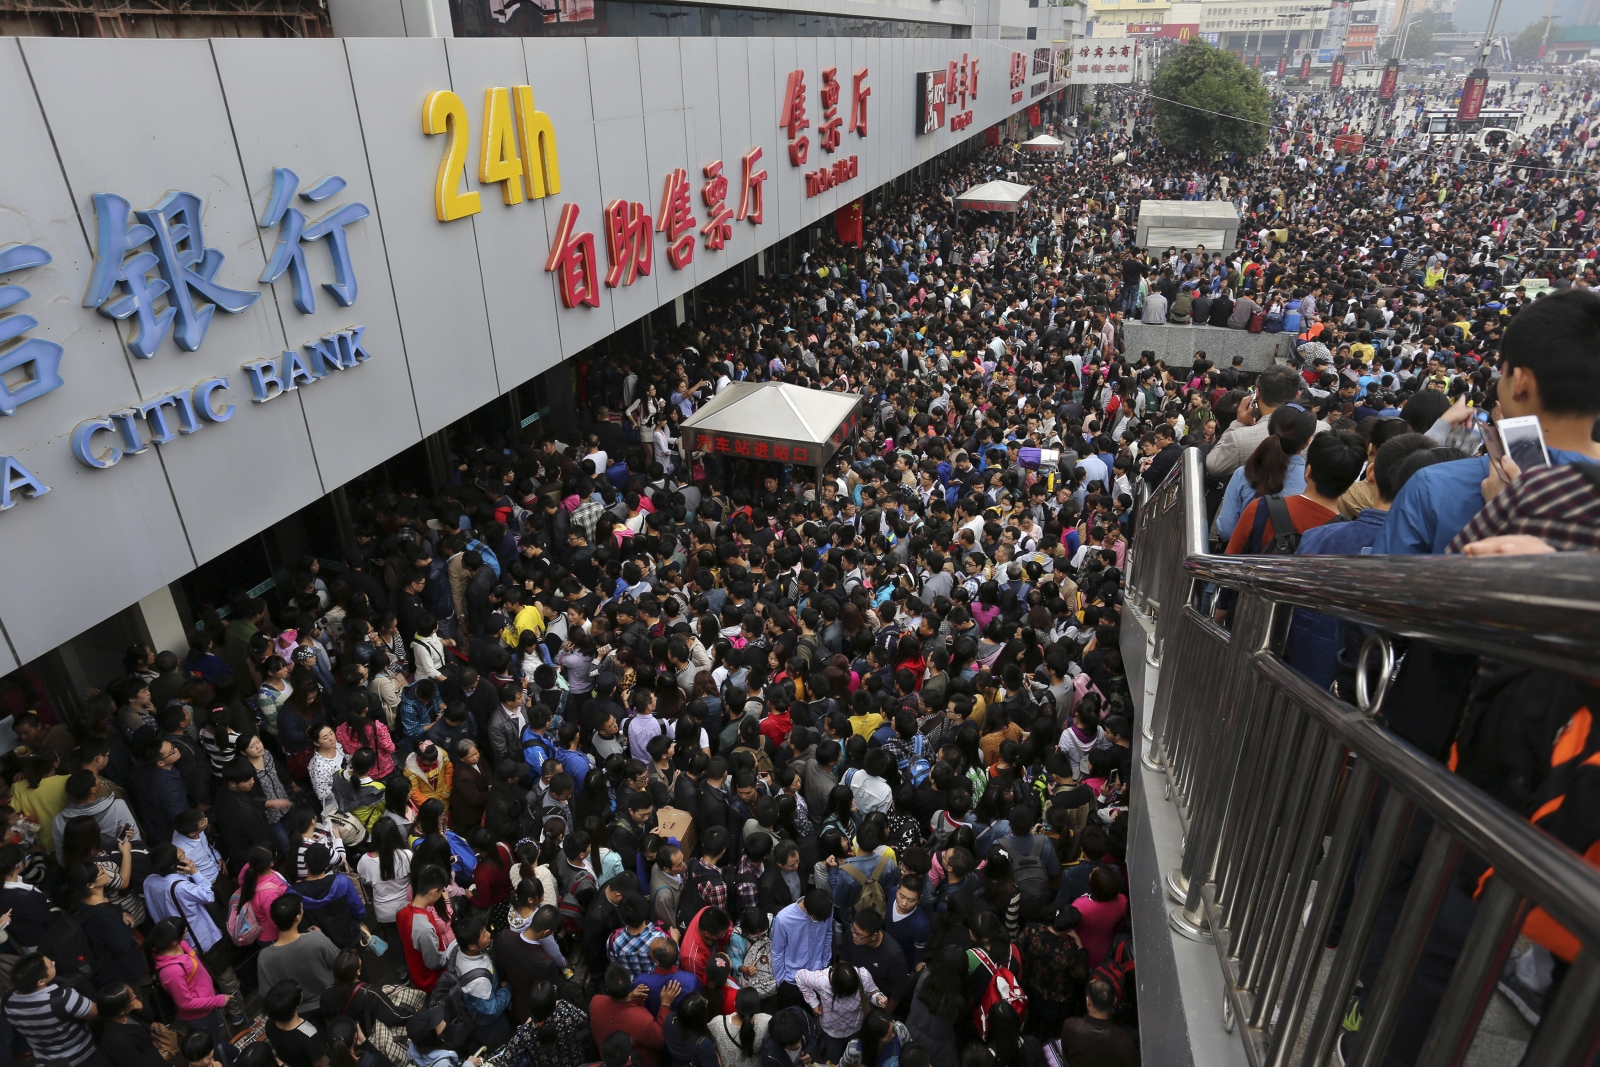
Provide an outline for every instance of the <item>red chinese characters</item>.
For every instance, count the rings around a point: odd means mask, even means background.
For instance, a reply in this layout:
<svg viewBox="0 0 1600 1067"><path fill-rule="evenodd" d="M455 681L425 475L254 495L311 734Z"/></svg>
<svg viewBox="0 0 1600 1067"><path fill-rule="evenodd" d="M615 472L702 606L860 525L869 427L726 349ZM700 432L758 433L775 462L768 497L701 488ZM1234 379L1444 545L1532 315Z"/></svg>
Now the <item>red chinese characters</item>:
<svg viewBox="0 0 1600 1067"><path fill-rule="evenodd" d="M690 199L690 188L685 168L677 168L669 174L664 184L663 195L656 225L657 231L665 233L669 242L668 259L674 269L682 269L692 261L695 243L693 232L696 224Z"/></svg>
<svg viewBox="0 0 1600 1067"><path fill-rule="evenodd" d="M761 159L764 150L758 145L742 157L742 184L737 218L758 225L763 222L763 185L768 173L764 168L757 171L756 165Z"/></svg>
<svg viewBox="0 0 1600 1067"><path fill-rule="evenodd" d="M840 93L836 67L829 67L822 70L822 85L820 95L823 111L823 120L818 127L819 145L824 151L832 153L837 150L841 139L840 128L843 122L838 113L838 104Z"/></svg>
<svg viewBox="0 0 1600 1067"><path fill-rule="evenodd" d="M969 99L975 99L977 95L977 81L978 61L964 53L960 61L951 60L947 69L945 97L948 104L955 110L965 109Z"/></svg>
<svg viewBox="0 0 1600 1067"><path fill-rule="evenodd" d="M809 138L801 132L811 127L806 108L804 71L794 69L789 75L779 125L785 130L789 143L789 153L792 167L805 166L808 158Z"/></svg>
<svg viewBox="0 0 1600 1067"><path fill-rule="evenodd" d="M867 101L872 89L864 84L870 73L867 67L862 67L853 74L853 81L851 109L848 130L862 137L867 136Z"/></svg>
<svg viewBox="0 0 1600 1067"><path fill-rule="evenodd" d="M563 205L558 226L545 267L546 272L557 272L561 297L564 307L571 309L583 303L596 308L600 305L600 295L594 236L590 233L574 233L579 213L578 205L569 203Z"/></svg>
<svg viewBox="0 0 1600 1067"><path fill-rule="evenodd" d="M607 286L632 285L639 275L650 275L653 262L653 229L651 216L644 211L643 203L615 199L605 207L605 224L609 267L605 280Z"/></svg>
<svg viewBox="0 0 1600 1067"><path fill-rule="evenodd" d="M733 210L727 207L728 180L722 173L723 161L717 160L704 166L703 173L707 179L702 188L702 198L708 210L709 216L707 224L700 230L708 249L722 250L732 235Z"/></svg>

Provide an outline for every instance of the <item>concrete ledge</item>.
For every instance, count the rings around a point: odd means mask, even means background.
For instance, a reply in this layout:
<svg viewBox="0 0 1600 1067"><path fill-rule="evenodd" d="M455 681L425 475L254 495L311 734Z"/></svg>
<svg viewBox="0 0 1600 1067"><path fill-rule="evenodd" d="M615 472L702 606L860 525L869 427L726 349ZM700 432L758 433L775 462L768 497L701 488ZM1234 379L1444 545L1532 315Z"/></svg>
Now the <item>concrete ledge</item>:
<svg viewBox="0 0 1600 1067"><path fill-rule="evenodd" d="M1200 325L1157 325L1125 320L1123 327L1128 359L1132 363L1143 351L1151 350L1170 367L1189 367L1196 351L1204 351L1208 359L1218 368L1228 367L1235 355L1244 356L1243 370L1257 374L1292 355L1294 338L1288 333L1259 333Z"/></svg>

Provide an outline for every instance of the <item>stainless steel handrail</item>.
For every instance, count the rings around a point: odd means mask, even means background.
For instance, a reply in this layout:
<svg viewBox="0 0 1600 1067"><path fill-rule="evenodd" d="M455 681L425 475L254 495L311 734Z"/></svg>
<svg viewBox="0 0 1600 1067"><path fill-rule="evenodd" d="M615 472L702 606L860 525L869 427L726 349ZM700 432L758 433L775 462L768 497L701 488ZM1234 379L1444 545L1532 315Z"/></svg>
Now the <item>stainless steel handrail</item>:
<svg viewBox="0 0 1600 1067"><path fill-rule="evenodd" d="M1401 1020L1401 1009L1434 922L1458 887L1458 867L1469 852L1496 871L1478 897L1474 921L1415 1062L1430 1067L1460 1064L1524 916L1539 906L1575 936L1582 948L1532 1044L1526 1062L1577 1067L1600 1036L1600 873L1563 845L1387 730L1380 715L1388 685L1379 683L1358 710L1317 689L1281 658L1290 613L1296 606L1504 661L1600 680L1600 558L1575 554L1507 559L1364 557L1221 557L1207 553L1202 456L1191 448L1139 510L1128 575L1128 602L1153 620L1159 684L1143 725L1146 766L1162 771L1185 829L1182 863L1165 881L1179 904L1169 917L1175 931L1215 945L1227 995L1227 1015L1241 1026L1250 1067L1305 1067L1327 1063L1356 979L1371 949L1378 972L1368 991L1351 1063L1376 1067L1404 1022L1419 1036L1417 1019ZM1239 591L1226 630L1201 611L1201 588L1212 584ZM1342 907L1345 921L1320 994L1315 993L1326 939ZM1373 943L1381 911L1400 908L1387 942ZM1393 654L1380 634L1370 642L1386 662ZM1134 803L1162 802L1140 790Z"/></svg>

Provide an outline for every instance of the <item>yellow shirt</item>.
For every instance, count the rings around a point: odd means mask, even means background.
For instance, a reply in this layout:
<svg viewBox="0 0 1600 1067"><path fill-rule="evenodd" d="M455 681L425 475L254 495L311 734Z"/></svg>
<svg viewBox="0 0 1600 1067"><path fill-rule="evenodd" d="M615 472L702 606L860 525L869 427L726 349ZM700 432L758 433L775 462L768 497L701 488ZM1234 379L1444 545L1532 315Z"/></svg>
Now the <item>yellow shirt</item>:
<svg viewBox="0 0 1600 1067"><path fill-rule="evenodd" d="M884 717L875 711L863 716L850 716L849 721L855 735L870 740L871 735L881 726L885 723Z"/></svg>
<svg viewBox="0 0 1600 1067"><path fill-rule="evenodd" d="M68 775L57 775L41 780L38 789L31 788L25 778L12 786L12 807L36 821L39 825L38 838L48 851L54 849L52 823L55 816L66 806L65 787L68 779Z"/></svg>
<svg viewBox="0 0 1600 1067"><path fill-rule="evenodd" d="M1365 343L1358 342L1350 346L1352 356L1364 364L1371 362L1375 354L1375 350L1373 346Z"/></svg>
<svg viewBox="0 0 1600 1067"><path fill-rule="evenodd" d="M543 616L536 605L527 605L520 610L510 624L502 632L503 643L508 647L514 649L518 648L521 635L530 629L541 639L546 628Z"/></svg>

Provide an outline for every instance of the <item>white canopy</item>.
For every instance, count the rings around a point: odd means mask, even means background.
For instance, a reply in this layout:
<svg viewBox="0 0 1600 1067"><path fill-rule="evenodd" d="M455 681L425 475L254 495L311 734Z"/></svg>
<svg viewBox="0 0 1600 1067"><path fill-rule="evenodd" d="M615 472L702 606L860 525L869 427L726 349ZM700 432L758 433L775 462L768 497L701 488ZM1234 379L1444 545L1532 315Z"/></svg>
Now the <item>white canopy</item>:
<svg viewBox="0 0 1600 1067"><path fill-rule="evenodd" d="M1031 193L1032 186L997 180L971 187L956 198L956 206L963 209L1015 212L1021 211Z"/></svg>
<svg viewBox="0 0 1600 1067"><path fill-rule="evenodd" d="M686 448L740 458L821 466L856 431L860 394L811 389L780 382L749 383L733 382L724 387L716 397L683 423L682 439Z"/></svg>
<svg viewBox="0 0 1600 1067"><path fill-rule="evenodd" d="M1059 152L1065 144L1063 140L1046 134L1042 134L1022 143L1020 147L1026 150L1043 153L1048 152Z"/></svg>

